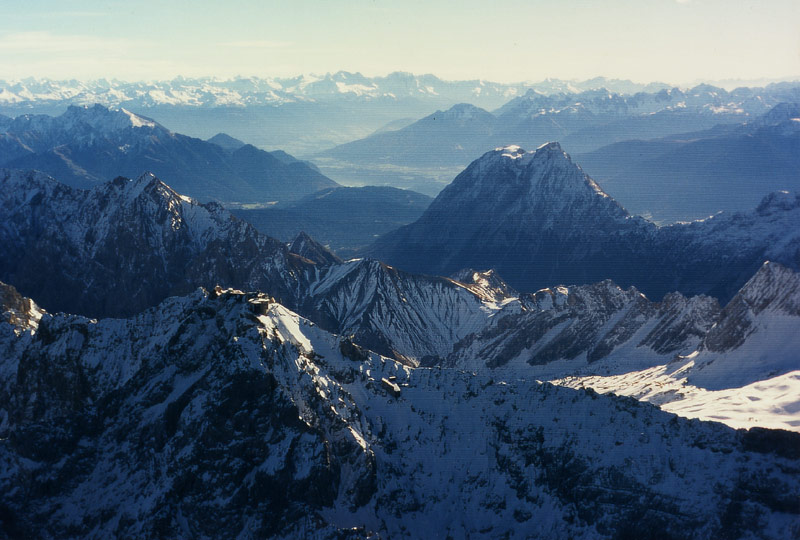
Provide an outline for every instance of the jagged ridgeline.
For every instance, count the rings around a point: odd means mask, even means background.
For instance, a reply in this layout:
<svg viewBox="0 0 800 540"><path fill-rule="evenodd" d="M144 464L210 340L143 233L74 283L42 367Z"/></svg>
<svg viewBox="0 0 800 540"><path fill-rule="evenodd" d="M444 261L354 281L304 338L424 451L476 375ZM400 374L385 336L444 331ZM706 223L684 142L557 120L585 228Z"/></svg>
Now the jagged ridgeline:
<svg viewBox="0 0 800 540"><path fill-rule="evenodd" d="M243 537L274 538L452 537L643 538L790 538L797 532L800 458L794 433L763 431L738 432L718 424L685 420L633 400L520 379L500 382L489 375L442 369L412 369L328 333L263 295L221 289L171 298L133 318L92 320L77 316L44 313L8 287L0 287L1 310L16 309L16 319L0 327L0 451L2 503L0 528L7 537L101 538L114 537Z"/></svg>
<svg viewBox="0 0 800 540"><path fill-rule="evenodd" d="M552 346L528 357L532 363L553 358L570 358L590 350L592 359L602 358L626 339L596 334L601 322L639 302L642 316L654 322L673 312L694 321L672 346L658 340L647 341L660 352L691 352L691 336L702 336L714 319L711 299L688 302L681 295L666 298L662 307L654 307L636 291L624 292L613 284L560 291L545 310L544 293L530 297L506 286L481 286L469 272L451 279L409 274L373 260L355 260L341 263L305 235L297 239L291 252L286 245L261 234L216 204L203 205L180 195L149 174L134 180L120 178L88 191L73 189L41 174L6 171L2 176L4 219L1 237L0 277L49 309L93 316L129 316L174 294L185 294L199 286L213 288L216 284L266 292L334 333L355 334L358 342L377 352L414 364L438 363L452 354L457 343L474 352L476 347L460 340L484 330L489 320L519 320L540 329L551 328L566 316L594 329L576 342L565 329L562 339L576 343L574 347ZM738 284L738 265L756 268L741 280L741 285L760 267L760 257L793 252L800 228L784 227L798 216L797 199L781 193L767 198L755 213L663 231L629 216L584 176L575 176L576 167L553 145L534 154L518 154L516 159L497 151L474 164L468 172L479 170L485 162L514 165L519 159L534 163L551 154L561 165L569 165L584 199L612 216L605 222L623 232L632 226L634 239L670 238L672 254L695 249L696 265L722 265L695 282L688 276L678 282L691 290ZM498 366L529 350L524 338L478 358ZM588 265L598 250L587 244L584 252L565 238L565 249ZM562 297L594 307L581 313L564 311L558 298ZM587 225L576 233L604 242L597 229ZM540 224L561 219L561 210L549 218L535 213ZM553 282L565 282L574 270L564 265L566 276L553 275ZM516 316L515 312L552 313L551 322L544 316ZM727 246L734 259L719 259ZM508 179L524 185L527 179L511 175ZM586 266L583 275L596 271ZM431 231L431 243L438 241Z"/></svg>

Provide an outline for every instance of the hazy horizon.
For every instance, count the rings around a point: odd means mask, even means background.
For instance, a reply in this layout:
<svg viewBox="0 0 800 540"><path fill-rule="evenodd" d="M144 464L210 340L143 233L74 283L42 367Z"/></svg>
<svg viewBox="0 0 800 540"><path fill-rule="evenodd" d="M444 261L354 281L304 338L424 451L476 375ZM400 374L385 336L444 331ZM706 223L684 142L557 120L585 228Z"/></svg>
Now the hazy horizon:
<svg viewBox="0 0 800 540"><path fill-rule="evenodd" d="M787 80L800 78L800 1L730 2L725 0L581 1L566 5L532 1L506 8L471 0L463 2L373 2L361 0L342 5L310 0L291 3L208 2L176 2L161 4L148 0L135 3L90 1L68 3L44 0L35 4L13 0L0 6L0 79L15 80L26 78L73 79L166 80L178 77L288 77L312 73L359 72L367 76L380 76L396 71L435 75L444 80L484 80L507 84L548 79L585 80L600 76L643 83L659 82L686 87L698 82Z"/></svg>
<svg viewBox="0 0 800 540"><path fill-rule="evenodd" d="M580 84L596 79L605 79L609 81L629 82L638 85L663 84L678 88L687 89L703 84L708 84L730 91L739 87L764 87L770 84L786 82L791 83L800 83L800 75L782 77L749 79L745 78L727 79L700 79L680 84L662 80L642 80L608 77L601 74L590 77L565 79L554 77L547 77L536 80L524 80L504 82L482 78L462 79L443 77L435 73L414 73L396 70L383 73L372 73L352 72L345 70L336 70L322 73L300 73L290 76L285 76L265 74L253 75L238 74L224 77L212 75L203 75L191 76L178 74L173 77L141 79L112 77L62 78L43 76L30 76L14 78L0 78L0 82L17 83L29 80L37 81L68 82L73 80L82 83L88 83L101 81L116 82L127 84L166 82L178 80L210 80L222 83L248 79L271 80L286 80L304 77L310 81L318 80L344 72L353 75L360 75L372 79L385 78L395 73L402 73L417 77L433 76L444 82L462 82L479 80L483 83L509 85L532 86L552 81Z"/></svg>

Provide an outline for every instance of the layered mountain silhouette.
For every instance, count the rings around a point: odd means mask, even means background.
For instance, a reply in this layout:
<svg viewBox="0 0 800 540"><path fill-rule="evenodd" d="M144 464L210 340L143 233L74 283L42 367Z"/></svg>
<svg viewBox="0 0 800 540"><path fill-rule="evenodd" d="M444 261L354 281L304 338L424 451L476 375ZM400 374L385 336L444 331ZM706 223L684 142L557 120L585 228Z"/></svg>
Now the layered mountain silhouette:
<svg viewBox="0 0 800 540"><path fill-rule="evenodd" d="M525 146L536 147L548 141L559 140L577 152L586 152L619 141L631 139L650 139L667 135L712 128L717 124L740 123L748 119L748 115L758 116L769 110L767 103L776 104L775 98L764 92L762 97L751 89L737 93L706 85L701 85L688 90L666 89L652 93L620 94L601 88L575 93L546 94L533 90L512 99L492 113L469 103L457 104L446 110L440 110L398 130L376 133L366 138L343 144L322 152L319 156L360 164L372 162L414 167L439 167L466 164L483 149L516 141ZM779 96L791 97L791 93Z"/></svg>
<svg viewBox="0 0 800 540"><path fill-rule="evenodd" d="M274 155L249 145L222 147L213 143L171 132L156 122L123 109L116 110L96 105L90 107L70 107L62 116L24 115L16 118L0 130L0 166L39 170L57 177L63 182L76 187L87 188L120 175L135 176L146 170L153 171L185 194L204 200L216 200L231 203L258 202L298 199L321 189L333 187L338 185L305 162L286 158L287 154Z"/></svg>
<svg viewBox="0 0 800 540"><path fill-rule="evenodd" d="M379 236L418 219L433 199L417 192L384 186L366 186L362 187L344 187L324 189L293 202L254 209L233 209L233 214L252 224L261 232L284 241L289 241L302 232L306 232L318 241L344 256L352 255L370 245Z"/></svg>
<svg viewBox="0 0 800 540"><path fill-rule="evenodd" d="M602 184L605 191L624 203L625 207L633 213L646 215L655 220L667 222L705 218L720 211L743 211L756 206L766 192L781 190L800 191L800 105L785 103L779 105L763 116L745 124L718 126L711 130L676 135L647 141L635 140L620 142L576 157L584 169Z"/></svg>
<svg viewBox="0 0 800 540"><path fill-rule="evenodd" d="M571 305L577 303L595 306L582 312L563 311L547 292L529 297L516 291L494 274L464 272L450 278L410 274L376 260L356 259L343 263L307 235L299 235L290 247L261 233L214 202L203 205L172 190L149 173L134 180L120 178L87 191L69 187L41 174L7 171L1 175L4 216L0 230L0 278L37 300L48 310L75 312L90 316L130 316L168 297L219 284L245 290L261 290L328 330L353 337L360 344L413 365L421 363L462 362L452 352L470 349L471 361L500 366L516 358L536 364L586 355L588 361L604 358L621 345L630 344L634 334L652 321L663 319L662 330L651 336L639 335L636 342L658 354L691 351L716 316L712 299L689 301L680 295L666 297L662 307L640 300L642 288L625 291L613 283L551 293ZM739 275L758 257L794 253L798 228L787 227L797 215L797 199L781 193L768 198L754 214L662 230L638 218L632 218L574 166L556 144L528 153L516 148L492 152L470 168L467 183L491 177L500 182L494 189L489 180L461 198L466 214L452 208L446 213L462 225L440 221L436 226L451 242L439 244L433 231L427 234L438 255L452 255L446 248L458 245L456 236L462 229L470 238L499 239L508 223L497 221L494 231L484 222L506 206L522 213L505 216L521 230L536 228L541 250L564 246L559 267L544 257L537 259L554 276L549 284L565 283L579 271L588 278L597 271L592 260L606 261L605 271L625 270L652 288L667 289L671 284L647 281L653 275L675 273L677 283L691 289L734 287ZM550 335L551 345L539 344L540 353L532 354L525 342L536 337L533 331L504 348L493 346L489 321L519 320L510 327L550 328L566 318L575 319L580 339L571 331ZM626 255L619 245L632 250L655 238L659 243L655 252L664 268L636 267L630 259L617 263L611 255ZM601 326L631 308L644 318L626 326L631 332ZM550 197L524 198L522 192L550 189ZM481 201L488 210L483 216L468 211L473 201ZM518 171L536 168L536 188ZM570 214L583 211L584 220L573 225ZM686 255L685 262L668 267L665 262ZM704 273L685 272L685 265L697 265ZM544 312L541 317L516 316L521 312ZM487 332L457 346L466 337L482 330ZM476 236L474 231L488 231L487 237ZM500 169L506 176L485 174ZM523 276L535 276L536 265ZM741 280L744 284L761 264ZM460 181L447 190L459 191ZM476 347L492 352L476 354ZM573 343L565 349L557 342Z"/></svg>

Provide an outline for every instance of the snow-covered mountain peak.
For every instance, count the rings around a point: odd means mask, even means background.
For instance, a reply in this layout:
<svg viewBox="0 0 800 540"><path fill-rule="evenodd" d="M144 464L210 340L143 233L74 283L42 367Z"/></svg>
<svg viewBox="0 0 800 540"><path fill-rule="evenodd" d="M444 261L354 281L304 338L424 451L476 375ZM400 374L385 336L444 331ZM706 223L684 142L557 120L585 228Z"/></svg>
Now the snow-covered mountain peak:
<svg viewBox="0 0 800 540"><path fill-rule="evenodd" d="M800 324L800 274L776 262L765 262L758 271L740 290L721 312L717 321L704 337L698 348L698 353L685 358L689 362L688 381L696 386L709 389L736 388L798 370L800 335L796 330Z"/></svg>
<svg viewBox="0 0 800 540"><path fill-rule="evenodd" d="M700 351L723 352L738 349L748 341L753 342L749 337L765 327L772 321L772 326L785 326L786 322L800 316L800 274L778 263L767 261L723 309L719 320L705 337L700 346ZM789 340L787 335L776 339ZM796 350L791 356L796 361ZM775 320L781 324L775 325Z"/></svg>
<svg viewBox="0 0 800 540"><path fill-rule="evenodd" d="M742 299L748 304L756 315L765 309L769 309L782 312L786 314L800 316L800 275L781 264L774 262L766 261L759 270L742 288L739 293Z"/></svg>
<svg viewBox="0 0 800 540"><path fill-rule="evenodd" d="M559 207L568 205L577 198L596 197L612 200L571 158L562 148L558 142L547 142L533 151L525 151L520 145L508 145L487 153L467 169L472 169L472 178L495 185L504 174L500 171L506 170L506 176L514 177L514 182L528 186L525 198L530 202L545 199L550 200ZM626 214L614 201L613 205L619 209L613 212L621 217Z"/></svg>
<svg viewBox="0 0 800 540"><path fill-rule="evenodd" d="M123 108L116 109L97 104L91 105L69 106L66 112L60 117L65 129L74 128L76 124L82 123L103 134L116 133L128 128L156 128L161 126L151 119L137 115Z"/></svg>
<svg viewBox="0 0 800 540"><path fill-rule="evenodd" d="M99 186L94 189L107 190L115 190L117 198L128 201L132 201L144 194L157 199L164 199L175 201L196 202L189 198L179 194L158 178L151 172L147 171L134 179L123 177L117 177L109 183Z"/></svg>
<svg viewBox="0 0 800 540"><path fill-rule="evenodd" d="M737 537L738 515L744 515L772 538L790 538L797 522L794 506L800 487L794 439L781 434L739 433L718 424L689 422L628 399L543 384L530 377L505 378L453 369L410 369L328 333L263 295L218 289L170 299L131 318L94 320L60 314L47 319L33 336L0 338L0 358L13 358L0 366L0 464L6 514L14 517L11 537L209 537L307 538L428 537L639 538L658 530L680 538Z"/></svg>
<svg viewBox="0 0 800 540"><path fill-rule="evenodd" d="M2 127L2 134L21 145L26 151L43 152L62 145L90 147L111 141L115 145L131 143L132 139L141 140L154 134L161 136L172 135L167 129L148 118L137 115L125 109L115 109L96 104L91 106L69 106L65 112L59 116L25 114L16 117L13 121Z"/></svg>

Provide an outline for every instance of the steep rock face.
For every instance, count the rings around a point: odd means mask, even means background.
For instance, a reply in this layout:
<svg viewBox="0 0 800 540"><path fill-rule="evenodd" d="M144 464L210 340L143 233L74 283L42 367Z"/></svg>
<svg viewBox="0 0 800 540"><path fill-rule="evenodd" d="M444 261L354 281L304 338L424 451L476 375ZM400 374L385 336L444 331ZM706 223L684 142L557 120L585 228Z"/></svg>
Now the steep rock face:
<svg viewBox="0 0 800 540"><path fill-rule="evenodd" d="M202 284L232 283L242 287L269 290L272 295L290 300L297 267L304 265L280 243L258 233L252 226L233 218L217 204L202 205L178 194L148 173L132 181L121 177L88 191L70 188L38 173L5 170L1 173L3 222L0 264L0 275L27 294L38 298L51 311L67 310L88 315L127 315L154 305L168 295L185 293Z"/></svg>
<svg viewBox="0 0 800 540"><path fill-rule="evenodd" d="M149 174L133 181L121 178L89 191L74 190L38 173L5 172L0 203L5 218L0 229L0 278L16 285L23 294L40 298L48 311L77 311L90 316L127 316L156 304L168 296L215 285L261 290L315 321L325 330L352 337L360 345L412 365L454 365L465 368L519 364L524 369L553 363L552 371L562 376L578 369L610 369L607 360L625 359L614 369L640 369L692 351L715 319L719 304L708 298L668 294L661 303L653 304L634 289L624 290L610 282L581 287L556 287L530 295L518 293L493 272L463 271L452 279L410 274L372 259L333 263L306 250L315 244L310 238L301 238L292 249L261 234L215 204L202 205L176 193ZM780 197L762 209L765 215L789 203Z"/></svg>
<svg viewBox="0 0 800 540"><path fill-rule="evenodd" d="M292 254L285 245L260 233L214 203L204 205L176 193L150 174L135 180L121 178L88 191L68 187L38 173L6 172L2 175L3 226L0 230L0 276L27 294L39 298L49 311L75 311L88 316L127 316L151 306L171 295L185 293L201 285L210 288L218 285L261 290L312 317L330 331L359 335L372 349L416 363L421 356L446 353L453 342L477 328L490 312L476 295L446 279L410 275L374 261L358 261L342 264L308 260L310 253Z"/></svg>
<svg viewBox="0 0 800 540"><path fill-rule="evenodd" d="M95 321L68 315L45 315L33 335L0 334L0 416L3 510L0 522L5 535L74 538L121 536L363 537L373 532L390 538L427 536L595 538L638 537L652 532L685 538L770 536L791 537L799 521L795 502L800 492L796 452L789 451L793 439L766 431L739 434L721 425L682 420L635 401L522 380L499 384L487 376L446 369L411 369L373 354L359 352L263 296L222 290L171 299L131 319ZM399 391L388 391L389 377Z"/></svg>
<svg viewBox="0 0 800 540"><path fill-rule="evenodd" d="M319 513L339 498L344 505L362 506L373 490L374 456L330 407L318 407L324 391L315 387L300 365L307 360L296 344L285 343L277 327L255 324L260 298L224 295L213 298L203 293L171 300L130 320L93 321L73 316L45 316L33 337L25 337L14 367L6 353L13 343L3 342L2 388L4 445L2 452L4 493L3 530L11 536L101 537L114 536L234 536L244 530L261 537L305 535L304 530L328 530ZM286 370L292 374L293 386L285 386Z"/></svg>
<svg viewBox="0 0 800 540"><path fill-rule="evenodd" d="M660 228L640 218L632 217L592 181L554 142L528 153L512 146L488 153L471 164L435 200L419 220L379 238L367 253L394 265L416 272L448 274L464 268L496 268L513 287L528 292L557 283L576 284L592 283L609 278L624 286L633 285L656 300L675 290L691 295L710 294L726 303L766 258L797 268L800 262L800 199L798 194L778 193L768 196L753 213L722 215L703 221Z"/></svg>
<svg viewBox="0 0 800 540"><path fill-rule="evenodd" d="M456 341L481 328L498 308L473 292L445 278L408 274L375 260L352 260L341 265L324 268L310 281L306 299L301 307L302 312L325 327L344 335L354 334L354 340L370 349L414 365L447 355Z"/></svg>
<svg viewBox="0 0 800 540"><path fill-rule="evenodd" d="M468 369L484 367L507 367L543 375L548 372L565 373L583 370L598 371L612 366L591 366L608 359L623 363L624 368L642 368L649 362L660 362L670 355L691 352L715 321L720 309L716 300L706 297L686 298L675 292L659 303L651 302L634 288L623 290L608 280L594 285L544 289L530 295L522 295L520 299L523 308L511 313L502 310L493 317L485 328L457 343L446 361L447 365Z"/></svg>
<svg viewBox="0 0 800 540"><path fill-rule="evenodd" d="M297 199L321 189L339 185L302 162L289 163L248 144L231 152L215 144L172 132L151 119L131 113L124 108L117 110L96 105L79 107L71 106L62 116L21 115L0 131L0 166L41 170L72 186L89 188L120 175L136 176L145 170L153 171L183 193L205 200L219 200L229 202L256 202Z"/></svg>
<svg viewBox="0 0 800 540"><path fill-rule="evenodd" d="M598 281L610 277L624 283L620 278L630 266L620 262L635 257L630 236L646 235L653 227L631 218L569 159L557 143L550 143L531 153L514 146L491 151L474 162L441 193L418 221L380 238L370 250L370 254L411 271L445 274L464 268L494 268L515 287L530 290L556 283L581 283Z"/></svg>
<svg viewBox="0 0 800 540"><path fill-rule="evenodd" d="M800 339L797 334L800 329L800 275L777 263L766 262L722 311L718 321L709 331L698 348L699 353L692 357L694 365L689 371L688 380L696 385L711 389L736 387L777 376L800 368Z"/></svg>
<svg viewBox="0 0 800 540"><path fill-rule="evenodd" d="M24 297L13 287L0 281L0 322L8 323L16 333L36 328L43 312L35 302L29 298Z"/></svg>
<svg viewBox="0 0 800 540"><path fill-rule="evenodd" d="M657 404L663 409L683 416L720 421L737 428L758 426L800 431L800 424L796 412L800 407L800 307L800 275L777 263L767 261L719 313L706 333L690 353L676 350L678 354L671 359L664 358L645 368L628 365L628 369L613 371L590 370L555 373L551 370L553 382L575 388L590 387L601 392L612 392ZM698 298L692 298L688 302L697 302Z"/></svg>

